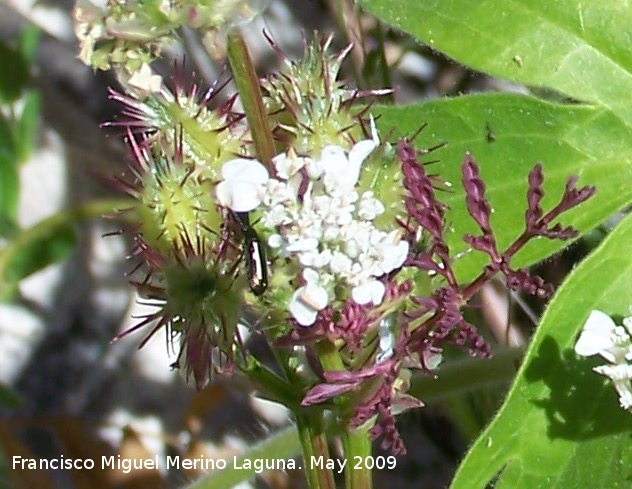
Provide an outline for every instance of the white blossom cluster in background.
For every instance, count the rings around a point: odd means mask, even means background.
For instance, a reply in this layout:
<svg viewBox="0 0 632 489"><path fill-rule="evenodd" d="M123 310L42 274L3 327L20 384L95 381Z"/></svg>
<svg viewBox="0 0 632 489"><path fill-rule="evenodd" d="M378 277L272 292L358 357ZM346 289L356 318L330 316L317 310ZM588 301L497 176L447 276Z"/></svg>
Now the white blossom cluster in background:
<svg viewBox="0 0 632 489"><path fill-rule="evenodd" d="M314 323L318 312L326 307L334 295L334 287L343 282L351 288L351 296L357 304L381 304L386 286L378 278L401 266L407 256L409 244L401 239L400 231L396 229L388 231L377 229L373 221L385 211L384 205L369 190L360 194L356 191L362 163L380 143L372 123L373 138L358 142L347 154L341 146L331 145L324 147L317 159L299 156L292 150L273 158L278 178L270 178L265 168L258 161L238 159L227 162L222 169L222 181L215 187L219 203L240 213L259 208L263 211L260 224L274 231L267 243L285 257L295 257L302 269L303 284L295 291L290 301L289 310L300 325L308 326Z"/></svg>
<svg viewBox="0 0 632 489"><path fill-rule="evenodd" d="M597 310L593 310L590 315L575 346L575 352L579 355L587 357L599 354L610 363L595 367L594 371L611 379L618 394L621 407L626 410L632 408L632 365L628 362L632 361L632 317L623 318L623 326L617 326L609 315Z"/></svg>

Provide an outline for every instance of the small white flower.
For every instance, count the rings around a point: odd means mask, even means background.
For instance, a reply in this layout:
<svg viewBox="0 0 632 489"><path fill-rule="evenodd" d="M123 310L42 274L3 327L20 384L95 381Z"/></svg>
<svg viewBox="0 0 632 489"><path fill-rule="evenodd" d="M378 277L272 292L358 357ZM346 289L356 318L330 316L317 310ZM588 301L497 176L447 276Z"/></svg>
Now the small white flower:
<svg viewBox="0 0 632 489"><path fill-rule="evenodd" d="M611 379L618 394L621 407L624 409L628 409L632 407L632 387L631 383L632 375L632 366L625 364L619 364L617 365L607 365L596 367L595 366L594 371Z"/></svg>
<svg viewBox="0 0 632 489"><path fill-rule="evenodd" d="M299 259L302 265L310 268L317 269L323 268L327 266L330 262L332 258L332 254L330 250L326 250L319 253L315 251L310 252L306 253L302 253Z"/></svg>
<svg viewBox="0 0 632 489"><path fill-rule="evenodd" d="M221 175L223 180L216 185L216 196L218 201L222 206L227 207L237 212L247 212L252 210L260 205L263 192L264 186L268 180L268 173L266 169L259 161L242 158L237 158L227 162L222 166Z"/></svg>
<svg viewBox="0 0 632 489"><path fill-rule="evenodd" d="M377 273L376 277L388 273L402 266L408 254L409 248L409 243L405 241L401 241L396 244L388 244L377 249L381 259L377 267L381 273Z"/></svg>
<svg viewBox="0 0 632 489"><path fill-rule="evenodd" d="M385 318L378 324L379 351L374 362L379 363L392 357L396 343L396 338L391 329L391 323L390 318Z"/></svg>
<svg viewBox="0 0 632 489"><path fill-rule="evenodd" d="M328 303L328 295L327 290L316 282L312 282L308 281L306 285L301 287L294 292L290 301L289 308L291 314L301 326L310 326L315 322L318 312L326 307Z"/></svg>
<svg viewBox="0 0 632 489"><path fill-rule="evenodd" d="M324 171L324 182L327 192L331 194L340 193L344 193L354 188L358 180L360 171L361 161L356 160L350 161L349 158L342 147L333 145L328 145L322 149L319 162Z"/></svg>
<svg viewBox="0 0 632 489"><path fill-rule="evenodd" d="M359 217L367 221L371 221L384 212L385 208L383 204L373 196L373 192L367 191L362 195L358 212Z"/></svg>
<svg viewBox="0 0 632 489"><path fill-rule="evenodd" d="M268 245L272 248L282 248L282 247L284 243L284 239L281 235L277 234L272 234L268 239Z"/></svg>
<svg viewBox="0 0 632 489"><path fill-rule="evenodd" d="M370 280L358 286L352 288L352 297L355 302L361 305L367 304L372 302L373 304L377 305L381 303L385 292L385 286L382 282L375 280Z"/></svg>
<svg viewBox="0 0 632 489"><path fill-rule="evenodd" d="M599 354L611 363L618 363L616 359L620 357L619 349L615 344L613 337L616 325L609 315L597 310L592 310L587 320L575 346L575 352L581 356L591 356Z"/></svg>
<svg viewBox="0 0 632 489"><path fill-rule="evenodd" d="M342 275L350 273L353 263L351 259L345 254L337 251L333 251L331 259L329 265L331 272L335 274Z"/></svg>
<svg viewBox="0 0 632 489"><path fill-rule="evenodd" d="M287 153L280 154L273 158L273 162L277 173L277 176L285 180L288 180L299 172L307 163L310 158L298 157L294 151L290 149Z"/></svg>
<svg viewBox="0 0 632 489"><path fill-rule="evenodd" d="M265 185L264 194L262 198L262 203L270 208L281 204L287 207L287 206L295 201L295 195L292 190L288 187L286 183L275 179L269 179Z"/></svg>
<svg viewBox="0 0 632 489"><path fill-rule="evenodd" d="M575 353L584 356L592 356L598 354L611 363L593 368L595 372L610 378L618 394L621 407L626 410L632 408L632 366L628 362L632 357L632 339L629 334L631 322L629 317L623 320L624 326L617 326L611 318L601 311L593 310L590 315L575 346Z"/></svg>
<svg viewBox="0 0 632 489"><path fill-rule="evenodd" d="M327 192L334 194L344 194L352 190L358 182L361 166L364 161L379 144L379 140L373 119L371 119L372 139L368 140L363 140L355 144L351 149L347 155L341 146L331 145L326 146L322 149L318 165L323 169L324 175L324 182Z"/></svg>
<svg viewBox="0 0 632 489"><path fill-rule="evenodd" d="M277 226L290 223L292 220L290 213L287 210L287 208L280 204L277 204L268 211L262 218L262 224L266 227L270 228L274 228Z"/></svg>
<svg viewBox="0 0 632 489"><path fill-rule="evenodd" d="M318 240L315 238L304 238L297 236L293 236L287 241L289 241L285 249L289 252L316 252L318 248Z"/></svg>
<svg viewBox="0 0 632 489"><path fill-rule="evenodd" d="M143 63L139 71L137 71L129 78L128 83L131 87L135 89L140 96L145 97L153 93L160 93L162 86L162 76L155 74L147 63Z"/></svg>

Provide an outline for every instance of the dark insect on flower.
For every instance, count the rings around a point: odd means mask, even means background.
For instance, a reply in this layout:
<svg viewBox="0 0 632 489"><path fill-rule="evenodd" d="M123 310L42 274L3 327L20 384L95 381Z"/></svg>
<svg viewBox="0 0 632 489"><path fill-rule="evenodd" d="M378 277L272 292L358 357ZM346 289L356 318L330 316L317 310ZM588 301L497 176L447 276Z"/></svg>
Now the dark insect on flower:
<svg viewBox="0 0 632 489"><path fill-rule="evenodd" d="M260 296L264 293L267 288L268 280L268 275L267 260L265 250L265 246L263 246L256 232L250 224L249 218L249 214L245 212L233 212L232 214L239 225L244 241L244 254L248 276L249 287L255 295Z"/></svg>

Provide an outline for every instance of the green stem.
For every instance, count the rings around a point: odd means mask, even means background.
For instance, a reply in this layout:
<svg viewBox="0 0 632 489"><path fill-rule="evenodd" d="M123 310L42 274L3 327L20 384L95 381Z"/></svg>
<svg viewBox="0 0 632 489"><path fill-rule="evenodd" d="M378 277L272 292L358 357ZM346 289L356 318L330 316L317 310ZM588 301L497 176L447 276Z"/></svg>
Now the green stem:
<svg viewBox="0 0 632 489"><path fill-rule="evenodd" d="M335 345L326 339L317 343L315 348L318 355L318 358L322 368L326 371L338 371L345 370L345 367L339 352Z"/></svg>
<svg viewBox="0 0 632 489"><path fill-rule="evenodd" d="M322 417L322 412L309 416L300 412L296 414L297 427L303 453L304 467L308 483L309 489L336 489L332 471L324 466L330 459L327 438L323 428ZM320 464L314 463L320 460Z"/></svg>
<svg viewBox="0 0 632 489"><path fill-rule="evenodd" d="M369 434L371 423L367 423L361 427L356 429L347 427L341 431L341 437L346 461L345 468L345 485L346 489L372 489L372 476L371 469L367 468L366 460L372 455L372 447ZM317 343L316 348L319 360L323 369L327 371L338 371L344 369L344 364L339 352L334 344L327 340ZM344 405L339 406L344 410ZM339 402L343 398L338 398Z"/></svg>
<svg viewBox="0 0 632 489"><path fill-rule="evenodd" d="M244 39L239 30L232 30L228 36L228 59L250 129L258 158L267 168L270 174L275 174L272 162L275 152L274 141L263 102L259 81L256 73Z"/></svg>
<svg viewBox="0 0 632 489"><path fill-rule="evenodd" d="M371 460L372 452L372 447L369 432L372 423L368 423L356 429L350 428L345 429L341 436L346 461L345 470L345 485L346 489L372 489L372 469L366 467Z"/></svg>
<svg viewBox="0 0 632 489"><path fill-rule="evenodd" d="M524 349L510 348L495 351L493 359L467 359L446 364L438 370L440 374L438 379L427 375L414 375L411 380L410 394L421 398L427 403L459 395L466 391L475 390L490 386L510 382L515 376L515 364L524 353ZM257 458L274 459L289 458L299 454L301 441L312 447L309 427L303 430L301 439L298 434L297 426L290 426L277 434L255 446L237 458L237 466L244 466L243 461ZM239 483L255 476L255 467L235 469L235 464L229 463L225 469L213 471L202 479L192 485L187 489L228 489ZM355 465L352 456L361 455L360 446L356 451L353 440L343 438L348 464ZM327 428L327 434L332 437L341 431L332 426ZM310 448L310 453L320 453L322 445L319 440L318 449ZM468 375L470 371L476 372L473 376ZM322 452L325 458L327 452Z"/></svg>
<svg viewBox="0 0 632 489"><path fill-rule="evenodd" d="M247 366L241 369L247 379L257 384L257 387L262 389L264 397L272 399L293 410L299 407L302 399L302 392L294 388L283 379L267 368L254 358L250 358ZM252 388L252 385L248 384L247 387Z"/></svg>
<svg viewBox="0 0 632 489"><path fill-rule="evenodd" d="M290 426L248 450L244 453L230 460L225 469L211 471L209 475L190 485L187 489L228 489L257 475L253 460L260 459L276 460L291 457L298 452L299 442L295 427ZM247 460L252 463L246 465Z"/></svg>
<svg viewBox="0 0 632 489"><path fill-rule="evenodd" d="M129 208L133 205L133 201L129 199L104 199L102 200L93 200L75 207L63 210L49 217L44 219L31 227L17 234L14 239L10 240L0 252L0 278L4 277L9 266L18 254L32 243L47 238L57 229L74 223L83 220L98 217L112 213L119 209Z"/></svg>

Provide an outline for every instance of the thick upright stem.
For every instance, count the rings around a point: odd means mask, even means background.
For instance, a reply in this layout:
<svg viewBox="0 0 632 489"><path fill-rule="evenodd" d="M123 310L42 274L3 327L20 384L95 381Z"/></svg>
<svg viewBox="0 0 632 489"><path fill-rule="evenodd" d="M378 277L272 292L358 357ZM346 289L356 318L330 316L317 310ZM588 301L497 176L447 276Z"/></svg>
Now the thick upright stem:
<svg viewBox="0 0 632 489"><path fill-rule="evenodd" d="M300 442L301 442L304 460L303 465L310 489L336 489L332 471L324 466L330 460L327 438L323 428L321 413L309 416L301 413L296 413L296 419Z"/></svg>
<svg viewBox="0 0 632 489"><path fill-rule="evenodd" d="M344 452L346 460L345 471L345 485L346 489L372 489L372 469L367 467L373 462L372 455L372 446L369 433L371 423L368 423L363 426L355 429L351 428L347 428L342 434L342 440Z"/></svg>
<svg viewBox="0 0 632 489"><path fill-rule="evenodd" d="M228 37L228 59L251 132L258 158L268 169L270 173L274 175L272 159L275 155L274 143L263 101L259 82L245 41L239 30L232 30Z"/></svg>
<svg viewBox="0 0 632 489"><path fill-rule="evenodd" d="M368 423L358 428L351 428L347 425L341 432L341 436L346 463L345 468L345 489L372 489L372 470L366 466L371 463L372 447L369 432L372 423ZM325 339L316 345L319 360L324 370L329 371L339 371L344 369L343 361L335 345Z"/></svg>

